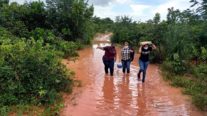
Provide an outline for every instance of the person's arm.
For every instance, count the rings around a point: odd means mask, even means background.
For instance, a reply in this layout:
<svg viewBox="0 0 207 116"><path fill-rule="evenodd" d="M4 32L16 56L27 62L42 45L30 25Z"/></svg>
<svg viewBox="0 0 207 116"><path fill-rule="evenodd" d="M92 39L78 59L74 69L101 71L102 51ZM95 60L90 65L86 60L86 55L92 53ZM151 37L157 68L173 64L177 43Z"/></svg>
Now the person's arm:
<svg viewBox="0 0 207 116"><path fill-rule="evenodd" d="M104 47L99 47L101 46L97 47L97 49L105 50L104 49Z"/></svg>
<svg viewBox="0 0 207 116"><path fill-rule="evenodd" d="M157 47L156 48L155 44L152 44L152 48L154 51Z"/></svg>
<svg viewBox="0 0 207 116"><path fill-rule="evenodd" d="M139 49L138 53L141 54L142 50L142 44L139 48Z"/></svg>

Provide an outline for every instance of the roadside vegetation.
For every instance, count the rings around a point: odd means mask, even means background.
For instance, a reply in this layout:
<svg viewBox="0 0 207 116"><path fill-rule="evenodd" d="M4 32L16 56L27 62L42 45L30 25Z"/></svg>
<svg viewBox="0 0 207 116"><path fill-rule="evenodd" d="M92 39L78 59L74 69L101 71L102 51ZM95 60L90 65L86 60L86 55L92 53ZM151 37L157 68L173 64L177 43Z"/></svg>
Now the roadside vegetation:
<svg viewBox="0 0 207 116"><path fill-rule="evenodd" d="M89 44L94 34L93 25L92 26L93 7L88 5L84 0L46 0L46 4L40 1L31 2L27 2L23 4L19 4L15 2L9 2L9 0L1 0L0 3L0 116L7 116L10 112L19 115L25 114L36 115L44 114L42 115L58 115L60 107L63 107L61 93L66 92L70 93L72 91L74 80L73 82L74 73L66 69L66 68L61 62L63 58L78 57L77 50L82 48L83 44ZM36 112L31 110L36 109ZM40 106L40 109L36 108Z"/></svg>

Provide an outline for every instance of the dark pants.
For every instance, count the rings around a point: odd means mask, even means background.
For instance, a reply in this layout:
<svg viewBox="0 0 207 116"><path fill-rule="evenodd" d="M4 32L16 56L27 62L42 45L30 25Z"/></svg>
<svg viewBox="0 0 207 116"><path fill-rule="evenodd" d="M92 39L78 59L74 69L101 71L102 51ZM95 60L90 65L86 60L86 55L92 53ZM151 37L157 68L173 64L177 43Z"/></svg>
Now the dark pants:
<svg viewBox="0 0 207 116"><path fill-rule="evenodd" d="M131 61L129 60L122 60L122 70L124 74L127 69L127 73L130 73L130 67Z"/></svg>
<svg viewBox="0 0 207 116"><path fill-rule="evenodd" d="M105 73L108 74L108 69L110 69L110 75L113 76L114 68L114 60L103 60L104 66L106 67L104 67L105 69Z"/></svg>
<svg viewBox="0 0 207 116"><path fill-rule="evenodd" d="M140 68L138 75L139 80L140 78L141 71L143 74L142 82L145 82L146 73L149 62L148 60L148 62L144 62L141 60L139 60L139 64Z"/></svg>

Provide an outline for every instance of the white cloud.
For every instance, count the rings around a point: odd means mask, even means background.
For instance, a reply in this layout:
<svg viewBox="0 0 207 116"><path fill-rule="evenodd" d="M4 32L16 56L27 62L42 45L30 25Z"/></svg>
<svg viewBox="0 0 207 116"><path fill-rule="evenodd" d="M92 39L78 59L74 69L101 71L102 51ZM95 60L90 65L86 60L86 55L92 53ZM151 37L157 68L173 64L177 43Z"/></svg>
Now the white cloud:
<svg viewBox="0 0 207 116"><path fill-rule="evenodd" d="M22 4L26 2L37 1L39 0L10 0L10 2L19 2L17 3ZM43 1L45 0L40 0Z"/></svg>
<svg viewBox="0 0 207 116"><path fill-rule="evenodd" d="M110 4L110 3L116 1L114 0L89 0L89 3L94 5L101 6L106 6Z"/></svg>
<svg viewBox="0 0 207 116"><path fill-rule="evenodd" d="M104 7L102 6L95 6L94 15L95 15L102 18L108 17L112 17L111 18L115 15L112 11L112 7L113 6L109 5Z"/></svg>
<svg viewBox="0 0 207 116"><path fill-rule="evenodd" d="M103 18L108 17L115 19L116 16L120 16L126 15L133 18L133 19L137 21L138 20L145 21L153 18L155 14L157 12L161 14L161 19L166 19L166 16L168 12L168 8L174 7L174 9L180 9L181 11L186 9L189 8L190 8L191 4L188 0L167 0L164 2L158 5L155 4L153 5L140 4L132 1L133 0L116 0L116 2L112 2L110 5L103 7L101 7L95 6L95 15ZM126 12L121 13L119 12L113 11L113 7L119 4L123 4L130 7L133 10L131 11L126 13Z"/></svg>
<svg viewBox="0 0 207 116"><path fill-rule="evenodd" d="M132 0L115 0L116 2L114 3L123 4L129 4L133 2Z"/></svg>
<svg viewBox="0 0 207 116"><path fill-rule="evenodd" d="M129 6L133 9L133 13L135 13L139 15L144 14L144 11L149 8L151 7L148 5L134 4L133 4Z"/></svg>
<svg viewBox="0 0 207 116"><path fill-rule="evenodd" d="M153 8L152 12L153 14L157 13L157 12L161 14L162 19L165 19L168 12L168 8L174 7L174 9L178 9L182 11L188 9L191 5L192 4L188 1L184 0L168 0L168 1L154 8Z"/></svg>

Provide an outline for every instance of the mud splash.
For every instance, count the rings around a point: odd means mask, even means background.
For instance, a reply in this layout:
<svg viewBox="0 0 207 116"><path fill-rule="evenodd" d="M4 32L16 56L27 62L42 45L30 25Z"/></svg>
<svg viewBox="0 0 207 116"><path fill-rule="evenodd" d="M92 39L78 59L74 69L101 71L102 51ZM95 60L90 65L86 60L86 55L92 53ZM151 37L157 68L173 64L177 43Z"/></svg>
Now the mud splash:
<svg viewBox="0 0 207 116"><path fill-rule="evenodd" d="M65 97L65 108L63 108L61 112L61 116L202 116L206 115L199 111L191 104L191 100L186 96L182 95L180 89L175 88L171 87L163 81L159 71L158 66L154 65L150 65L148 69L146 82L143 84L137 80L136 76L138 69L137 63L138 55L135 59L131 66L131 71L130 75L123 75L121 69L117 69L115 66L115 73L113 77L104 74L102 59L104 52L95 48L98 46L104 46L109 44L110 33L109 35L97 36L96 40L100 40L102 41L94 42L92 47L87 48L79 52L80 56L78 60L75 62L65 60L64 62L67 66L69 68L76 72L76 78L82 82L83 87L75 91L72 98ZM106 40L105 43L103 40Z"/></svg>

